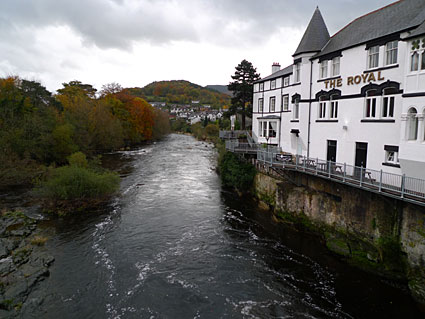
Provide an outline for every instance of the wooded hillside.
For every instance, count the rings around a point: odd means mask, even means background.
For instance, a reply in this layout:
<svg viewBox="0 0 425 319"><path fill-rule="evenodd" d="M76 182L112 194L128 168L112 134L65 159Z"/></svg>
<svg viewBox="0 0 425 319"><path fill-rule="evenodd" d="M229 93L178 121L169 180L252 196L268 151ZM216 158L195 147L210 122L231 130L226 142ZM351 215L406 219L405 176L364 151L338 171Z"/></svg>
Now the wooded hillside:
<svg viewBox="0 0 425 319"><path fill-rule="evenodd" d="M129 93L137 97L143 98L150 102L162 102L182 104L189 104L193 101L198 101L202 104L208 104L215 108L220 108L230 104L230 96L226 94L220 93L214 90L203 87L184 80L180 80L176 81L167 81L153 82L142 88L133 88L129 89Z"/></svg>

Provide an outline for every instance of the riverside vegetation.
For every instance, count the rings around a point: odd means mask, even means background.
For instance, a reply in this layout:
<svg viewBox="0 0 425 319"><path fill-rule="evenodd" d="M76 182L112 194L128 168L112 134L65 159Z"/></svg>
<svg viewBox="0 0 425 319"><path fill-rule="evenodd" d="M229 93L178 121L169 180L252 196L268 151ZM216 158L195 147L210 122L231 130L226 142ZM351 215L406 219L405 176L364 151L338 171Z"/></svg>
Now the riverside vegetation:
<svg viewBox="0 0 425 319"><path fill-rule="evenodd" d="M36 193L46 199L50 211L56 202L74 201L79 208L83 202L94 202L111 194L118 188L119 179L115 174L101 169L99 153L133 146L160 138L170 131L168 114L154 108L142 98L132 95L130 91L114 83L103 86L99 93L92 85L74 81L65 84L54 95L38 82L25 80L18 77L0 78L0 163L0 188L6 188L15 185L38 186Z"/></svg>

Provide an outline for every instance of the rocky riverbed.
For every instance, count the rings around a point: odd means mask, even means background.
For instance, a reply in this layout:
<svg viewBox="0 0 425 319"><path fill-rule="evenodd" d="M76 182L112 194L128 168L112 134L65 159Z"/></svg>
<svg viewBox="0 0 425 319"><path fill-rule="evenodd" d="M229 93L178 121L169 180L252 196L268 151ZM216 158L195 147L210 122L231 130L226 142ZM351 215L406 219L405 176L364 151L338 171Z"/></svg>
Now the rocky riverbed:
<svg viewBox="0 0 425 319"><path fill-rule="evenodd" d="M25 313L31 313L33 309L43 302L44 296L30 293L35 290L38 283L49 276L49 267L54 261L54 257L47 253L44 244L49 239L45 231L38 227L39 221L33 218L26 216L23 211L14 210L12 211L2 211L0 218L0 318L12 318L21 316L25 317ZM31 294L31 298L27 297Z"/></svg>

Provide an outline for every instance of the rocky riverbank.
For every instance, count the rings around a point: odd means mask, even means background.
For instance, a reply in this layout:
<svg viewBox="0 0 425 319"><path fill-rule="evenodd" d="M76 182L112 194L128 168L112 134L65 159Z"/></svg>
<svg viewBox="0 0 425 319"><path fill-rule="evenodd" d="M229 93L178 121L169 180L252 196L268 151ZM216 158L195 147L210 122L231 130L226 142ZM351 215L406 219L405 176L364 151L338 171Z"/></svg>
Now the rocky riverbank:
<svg viewBox="0 0 425 319"><path fill-rule="evenodd" d="M12 318L20 316L25 317L25 313L30 314L33 309L43 302L43 296L34 296L27 298L36 287L38 283L49 276L49 267L54 261L54 257L48 254L44 246L48 238L43 230L38 227L39 222L35 219L28 217L21 211L2 211L0 217L0 318Z"/></svg>

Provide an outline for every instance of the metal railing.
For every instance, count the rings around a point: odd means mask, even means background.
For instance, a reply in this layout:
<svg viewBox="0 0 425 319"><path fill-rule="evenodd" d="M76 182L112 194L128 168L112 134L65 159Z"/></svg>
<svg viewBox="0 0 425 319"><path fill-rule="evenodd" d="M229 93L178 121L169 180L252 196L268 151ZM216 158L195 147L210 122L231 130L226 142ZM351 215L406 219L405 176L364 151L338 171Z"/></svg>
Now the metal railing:
<svg viewBox="0 0 425 319"><path fill-rule="evenodd" d="M264 152L262 151L273 153L278 153L282 150L278 147L270 145L251 143L239 142L239 140L226 140L225 143L226 150L237 153L246 153L257 154L257 159L258 157L258 152Z"/></svg>
<svg viewBox="0 0 425 319"><path fill-rule="evenodd" d="M316 158L308 158L304 156L283 153L278 149L265 149L260 146L257 150L257 161L274 168L279 168L289 170L294 170L329 179L377 193L411 202L425 206L425 180L407 176L385 172L382 170L377 170L330 161L323 160Z"/></svg>
<svg viewBox="0 0 425 319"><path fill-rule="evenodd" d="M224 139L237 139L242 136L246 136L247 135L247 131L243 130L239 130L229 131L220 130L219 133L219 138Z"/></svg>

